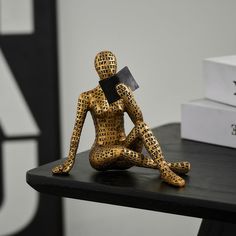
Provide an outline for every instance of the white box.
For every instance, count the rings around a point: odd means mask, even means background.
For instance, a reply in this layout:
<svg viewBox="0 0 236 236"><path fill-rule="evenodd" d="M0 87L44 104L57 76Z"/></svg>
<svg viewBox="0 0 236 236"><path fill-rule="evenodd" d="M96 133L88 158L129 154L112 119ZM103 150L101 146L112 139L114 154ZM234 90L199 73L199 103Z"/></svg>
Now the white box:
<svg viewBox="0 0 236 236"><path fill-rule="evenodd" d="M205 59L203 63L203 76L205 83L205 97L217 101L223 102L223 103L231 105L236 106L236 54L231 56L227 56L214 58Z"/></svg>
<svg viewBox="0 0 236 236"><path fill-rule="evenodd" d="M187 139L199 141L204 142L231 147L236 147L236 107L227 105L220 103L215 102L207 99L200 99L182 105L181 110L182 119L181 126L181 137Z"/></svg>

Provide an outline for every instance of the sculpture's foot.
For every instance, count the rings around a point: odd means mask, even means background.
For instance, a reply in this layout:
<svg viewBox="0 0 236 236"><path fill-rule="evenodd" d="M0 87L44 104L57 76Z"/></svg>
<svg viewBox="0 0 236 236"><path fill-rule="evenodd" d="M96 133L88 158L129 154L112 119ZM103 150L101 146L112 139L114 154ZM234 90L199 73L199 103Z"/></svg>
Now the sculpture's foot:
<svg viewBox="0 0 236 236"><path fill-rule="evenodd" d="M168 166L169 165L166 165L160 169L161 175L161 179L165 182L171 185L178 187L183 187L185 184L185 180L183 179L179 176L174 173Z"/></svg>
<svg viewBox="0 0 236 236"><path fill-rule="evenodd" d="M174 172L178 174L185 174L189 172L191 167L190 163L186 161L182 161L184 162L172 162L168 163L169 168Z"/></svg>
<svg viewBox="0 0 236 236"><path fill-rule="evenodd" d="M52 169L52 173L55 174L61 175L65 174L69 174L70 171L73 165L73 163L66 161L62 164L57 166L56 166Z"/></svg>

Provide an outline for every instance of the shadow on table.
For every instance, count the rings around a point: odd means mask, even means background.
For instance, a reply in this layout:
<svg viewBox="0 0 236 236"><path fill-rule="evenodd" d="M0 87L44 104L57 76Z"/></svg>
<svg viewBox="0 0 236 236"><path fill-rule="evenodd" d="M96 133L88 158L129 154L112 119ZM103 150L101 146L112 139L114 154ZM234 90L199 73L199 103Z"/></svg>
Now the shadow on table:
<svg viewBox="0 0 236 236"><path fill-rule="evenodd" d="M123 171L116 170L112 170L110 171L97 172L92 176L92 180L96 182L96 183L108 185L112 186L127 187L132 187L136 186L137 179L136 178L133 174L128 171L121 170Z"/></svg>

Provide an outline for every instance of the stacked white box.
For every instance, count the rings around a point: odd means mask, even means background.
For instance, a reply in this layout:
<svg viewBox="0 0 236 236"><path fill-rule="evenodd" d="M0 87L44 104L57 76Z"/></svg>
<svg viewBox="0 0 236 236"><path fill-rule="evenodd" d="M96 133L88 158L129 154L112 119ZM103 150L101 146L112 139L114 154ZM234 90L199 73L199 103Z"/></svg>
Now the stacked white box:
<svg viewBox="0 0 236 236"><path fill-rule="evenodd" d="M214 58L205 59L203 63L203 75L205 83L205 94L206 98L207 98L227 104L236 106L236 55L231 56L227 56Z"/></svg>
<svg viewBox="0 0 236 236"><path fill-rule="evenodd" d="M205 59L203 63L203 74L205 85L205 99L196 100L182 105L181 113L182 113L181 133L181 137L187 139L210 143L213 144L236 148L236 55L228 56Z"/></svg>
<svg viewBox="0 0 236 236"><path fill-rule="evenodd" d="M236 107L223 104L206 99L200 99L182 105L182 114L181 133L181 137L184 138L204 142L236 148Z"/></svg>

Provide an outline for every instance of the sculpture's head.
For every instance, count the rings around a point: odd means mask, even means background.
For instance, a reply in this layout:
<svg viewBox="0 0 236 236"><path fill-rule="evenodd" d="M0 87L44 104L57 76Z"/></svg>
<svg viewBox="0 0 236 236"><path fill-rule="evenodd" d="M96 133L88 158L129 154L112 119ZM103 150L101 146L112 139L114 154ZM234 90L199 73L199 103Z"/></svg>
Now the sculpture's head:
<svg viewBox="0 0 236 236"><path fill-rule="evenodd" d="M95 68L101 80L102 79L106 79L116 74L117 68L117 63L115 55L112 52L108 51L102 51L97 54L94 61Z"/></svg>

